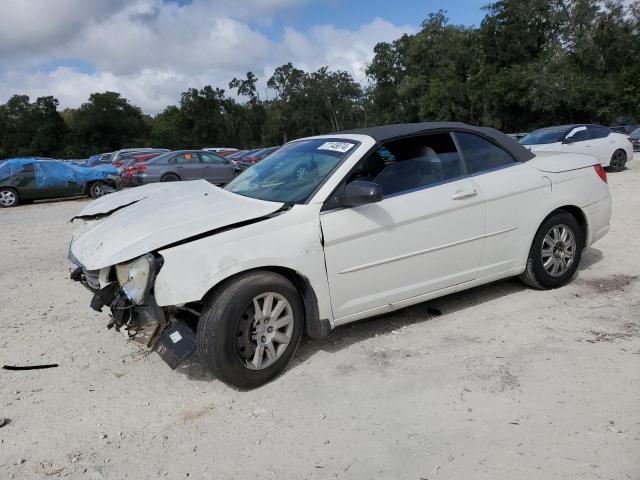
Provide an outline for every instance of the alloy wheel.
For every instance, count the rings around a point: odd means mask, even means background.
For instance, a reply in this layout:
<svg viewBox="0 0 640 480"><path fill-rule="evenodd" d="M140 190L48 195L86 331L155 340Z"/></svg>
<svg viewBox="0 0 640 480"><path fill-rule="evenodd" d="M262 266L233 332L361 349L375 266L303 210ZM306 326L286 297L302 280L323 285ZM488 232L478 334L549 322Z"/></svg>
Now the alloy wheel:
<svg viewBox="0 0 640 480"><path fill-rule="evenodd" d="M7 207L9 207L15 204L17 200L17 196L16 195L13 191L9 190L3 190L1 191L0 192L0 205Z"/></svg>
<svg viewBox="0 0 640 480"><path fill-rule="evenodd" d="M626 156L622 151L618 151L614 153L612 162L611 162L613 167L617 169L621 169L625 166L626 160Z"/></svg>
<svg viewBox="0 0 640 480"><path fill-rule="evenodd" d="M236 351L248 369L253 370L262 370L267 368L277 361L284 353L291 341L294 329L294 319L293 310L288 300L283 296L274 292L267 292L253 298L252 304L248 305L238 321L235 333L235 343Z"/></svg>
<svg viewBox="0 0 640 480"><path fill-rule="evenodd" d="M574 232L567 225L556 225L546 234L543 240L541 254L543 267L550 276L557 278L565 274L571 267L575 259L576 251L576 244Z"/></svg>

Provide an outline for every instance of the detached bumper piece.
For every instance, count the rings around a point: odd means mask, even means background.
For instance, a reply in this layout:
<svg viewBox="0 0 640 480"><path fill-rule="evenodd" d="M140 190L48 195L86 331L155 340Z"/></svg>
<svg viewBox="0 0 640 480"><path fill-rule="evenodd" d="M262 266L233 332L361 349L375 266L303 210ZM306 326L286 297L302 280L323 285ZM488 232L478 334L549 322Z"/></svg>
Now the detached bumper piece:
<svg viewBox="0 0 640 480"><path fill-rule="evenodd" d="M114 328L119 332L123 327L130 339L158 352L162 359L174 370L196 350L196 341L194 332L181 320L173 318L169 320L164 309L157 305L153 296L149 295L146 305L134 305L129 301L120 288L116 281L95 292L91 302L91 307L95 310L101 312L103 307L108 307L111 311L112 317L107 326L109 329Z"/></svg>
<svg viewBox="0 0 640 480"><path fill-rule="evenodd" d="M178 320L166 328L158 340L156 350L163 360L173 369L174 369L191 356L196 349L196 337L193 331L183 322Z"/></svg>

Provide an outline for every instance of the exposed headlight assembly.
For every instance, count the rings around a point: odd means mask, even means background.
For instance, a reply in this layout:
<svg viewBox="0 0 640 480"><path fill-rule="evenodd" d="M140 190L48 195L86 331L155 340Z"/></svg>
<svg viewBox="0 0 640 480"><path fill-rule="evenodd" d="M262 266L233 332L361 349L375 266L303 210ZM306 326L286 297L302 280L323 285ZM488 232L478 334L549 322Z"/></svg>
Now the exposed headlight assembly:
<svg viewBox="0 0 640 480"><path fill-rule="evenodd" d="M140 305L144 302L150 288L150 284L155 275L155 258L150 254L146 254L139 258L129 262L115 265L117 279L123 291L128 299L135 304Z"/></svg>

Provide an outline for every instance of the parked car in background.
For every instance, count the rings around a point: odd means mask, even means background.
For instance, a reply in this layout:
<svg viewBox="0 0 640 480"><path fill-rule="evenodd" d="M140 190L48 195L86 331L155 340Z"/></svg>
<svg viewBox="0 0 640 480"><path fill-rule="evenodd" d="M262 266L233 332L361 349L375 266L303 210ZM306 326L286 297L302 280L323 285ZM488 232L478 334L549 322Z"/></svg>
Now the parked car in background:
<svg viewBox="0 0 640 480"><path fill-rule="evenodd" d="M511 133L507 135L517 141L519 141L523 139L524 137L528 135L528 133Z"/></svg>
<svg viewBox="0 0 640 480"><path fill-rule="evenodd" d="M174 368L197 349L202 362L217 378L241 388L256 388L277 376L292 358L303 334L323 338L335 327L512 276L519 276L526 284L539 289L558 288L570 282L580 263L583 250L604 236L610 228L611 200L606 174L594 156L530 151L496 130L457 123L427 123L376 127L292 141L221 189L203 183L151 185L112 195L89 204L76 218L87 221L73 237L69 256L77 268L71 276L95 292L91 305L96 311L108 306L113 314L112 327L128 329L129 337L156 351ZM312 172L301 177L295 173L299 164L308 165Z"/></svg>
<svg viewBox="0 0 640 480"><path fill-rule="evenodd" d="M231 181L235 176L236 169L231 161L212 152L197 150L181 150L162 154L143 163L137 164L132 175L131 184L136 185L143 185L149 183L204 179L216 185L224 185Z"/></svg>
<svg viewBox="0 0 640 480"><path fill-rule="evenodd" d="M146 159L148 159L168 152L168 150L145 150L143 151L138 151L128 152L120 155L117 160L113 161L112 165L118 168L119 172L122 173L127 166L135 162L135 159L145 156L149 155L153 156Z"/></svg>
<svg viewBox="0 0 640 480"><path fill-rule="evenodd" d="M11 159L0 163L0 208L13 207L21 203L28 203L34 200L84 195L94 198L98 198L108 193L122 188L122 181L119 177L115 168L109 165L91 168L80 164L34 158L28 159Z"/></svg>
<svg viewBox="0 0 640 480"><path fill-rule="evenodd" d="M537 130L522 139L520 143L535 153L545 151L563 153L578 153L591 155L597 158L602 167L608 167L616 171L623 170L627 162L633 158L633 147L627 136L600 125L575 124L549 127Z"/></svg>
<svg viewBox="0 0 640 480"><path fill-rule="evenodd" d="M207 151L211 151L225 157L233 153L240 151L236 148L226 147L213 147L209 148L205 148L201 150Z"/></svg>
<svg viewBox="0 0 640 480"><path fill-rule="evenodd" d="M630 133L628 138L631 143L632 143L634 152L640 152L640 128L637 129Z"/></svg>
<svg viewBox="0 0 640 480"><path fill-rule="evenodd" d="M631 124L627 125L609 127L612 128L610 129L618 133L629 134L636 130L640 128L640 124Z"/></svg>
<svg viewBox="0 0 640 480"><path fill-rule="evenodd" d="M240 159L245 156L257 151L260 149L254 149L252 150L240 150L236 152L234 152L226 156L226 158L238 161Z"/></svg>
<svg viewBox="0 0 640 480"><path fill-rule="evenodd" d="M133 184L133 174L135 173L137 165L145 162L163 154L165 154L161 152L150 153L136 154L125 163L119 169L121 178L122 178L126 186L129 186Z"/></svg>
<svg viewBox="0 0 640 480"><path fill-rule="evenodd" d="M279 149L281 147L277 146L256 150L249 154L243 156L236 161L241 170L244 170L260 162Z"/></svg>
<svg viewBox="0 0 640 480"><path fill-rule="evenodd" d="M132 148L124 149L114 152L111 158L111 163L116 167L121 167L126 159L130 158L130 156L142 153L149 153L160 152L165 153L170 151L169 149L157 148L151 148L145 147L143 148Z"/></svg>
<svg viewBox="0 0 640 480"><path fill-rule="evenodd" d="M87 166L92 167L99 165L111 164L111 160L115 152L110 152L106 153L98 154L94 155L89 158L86 163Z"/></svg>

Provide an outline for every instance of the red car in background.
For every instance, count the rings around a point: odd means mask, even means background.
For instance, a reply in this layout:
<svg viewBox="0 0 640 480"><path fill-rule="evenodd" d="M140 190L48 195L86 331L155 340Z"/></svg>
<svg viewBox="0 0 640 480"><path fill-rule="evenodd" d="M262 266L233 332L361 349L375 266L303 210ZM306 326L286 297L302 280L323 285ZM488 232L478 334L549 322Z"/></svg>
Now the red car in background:
<svg viewBox="0 0 640 480"><path fill-rule="evenodd" d="M144 153L133 157L129 159L126 163L122 165L122 169L120 175L123 180L125 185L129 186L133 184L133 175L137 170L137 166L143 163L164 153L165 152L155 152L151 153Z"/></svg>

